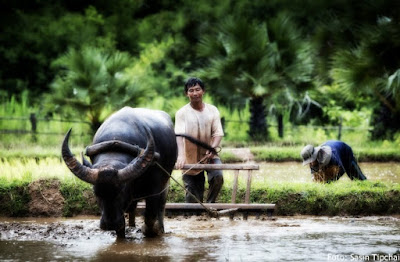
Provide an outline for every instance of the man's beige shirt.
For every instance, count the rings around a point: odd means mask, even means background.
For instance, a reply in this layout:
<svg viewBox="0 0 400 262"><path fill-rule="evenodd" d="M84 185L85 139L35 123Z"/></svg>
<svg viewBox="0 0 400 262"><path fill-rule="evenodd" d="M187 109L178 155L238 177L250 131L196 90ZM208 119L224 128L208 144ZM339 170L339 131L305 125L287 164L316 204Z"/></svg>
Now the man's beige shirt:
<svg viewBox="0 0 400 262"><path fill-rule="evenodd" d="M184 106L176 112L175 119L175 134L186 134L210 145L213 137L220 136L224 136L224 134L220 118L220 114L218 110L215 106L205 103L204 111L199 111L192 108L190 104ZM205 155L207 150L190 142L184 138L184 147L187 164L194 164L199 162Z"/></svg>

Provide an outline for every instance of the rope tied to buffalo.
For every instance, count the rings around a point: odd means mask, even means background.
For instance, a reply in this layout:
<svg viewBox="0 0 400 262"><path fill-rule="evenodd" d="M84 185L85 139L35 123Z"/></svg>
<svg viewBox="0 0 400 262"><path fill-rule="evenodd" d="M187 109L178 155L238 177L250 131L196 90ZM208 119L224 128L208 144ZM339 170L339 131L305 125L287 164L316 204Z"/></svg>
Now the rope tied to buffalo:
<svg viewBox="0 0 400 262"><path fill-rule="evenodd" d="M153 162L167 175L179 185L182 189L193 197L207 212L211 217L219 217L219 214L217 210L206 206L193 194L189 191L178 181L173 177L171 173L168 172L165 168L161 166L161 164L156 161ZM167 185L164 189L157 193L138 198L133 199L129 202L134 202L140 200L160 195L161 194L167 190L169 186ZM197 164L201 163L202 162L207 158L205 156L204 158L200 160ZM193 167L184 172L183 175L190 171Z"/></svg>
<svg viewBox="0 0 400 262"><path fill-rule="evenodd" d="M166 170L156 161L155 162L155 163L158 167L181 187L184 191L192 196L207 212L211 217L219 217L219 214L217 210L206 206L193 194L188 190L172 176L173 175ZM187 169L183 174L183 175L190 171L194 167ZM198 164L202 162L206 159L207 156L206 156L197 163Z"/></svg>

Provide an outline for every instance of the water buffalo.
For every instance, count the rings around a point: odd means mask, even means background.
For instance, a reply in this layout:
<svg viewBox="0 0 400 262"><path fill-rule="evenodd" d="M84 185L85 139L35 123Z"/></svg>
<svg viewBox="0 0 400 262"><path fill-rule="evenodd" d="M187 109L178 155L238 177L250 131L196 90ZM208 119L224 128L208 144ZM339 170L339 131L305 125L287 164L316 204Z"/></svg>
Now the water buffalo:
<svg viewBox="0 0 400 262"><path fill-rule="evenodd" d="M154 161L158 162L167 172L171 173L177 158L177 145L172 122L170 116L162 111L138 108L125 107L110 116L98 129L93 139L93 145L87 148L87 155L91 158L91 163L83 158L83 165L73 156L69 148L68 143L71 130L66 134L62 146L62 156L69 169L79 178L94 185L94 190L101 212L100 228L104 230L115 230L119 238L125 237L125 220L124 213L134 214L138 200L144 198L146 202L146 207L144 215L144 224L141 231L147 236L155 236L164 232L164 212L169 182L169 177ZM135 224L129 217L129 225Z"/></svg>

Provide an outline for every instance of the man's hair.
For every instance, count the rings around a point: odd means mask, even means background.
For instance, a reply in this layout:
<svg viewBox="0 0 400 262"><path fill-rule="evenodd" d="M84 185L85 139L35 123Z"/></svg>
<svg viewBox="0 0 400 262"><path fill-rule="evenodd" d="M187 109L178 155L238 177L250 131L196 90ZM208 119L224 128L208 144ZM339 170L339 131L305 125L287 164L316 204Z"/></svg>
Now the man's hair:
<svg viewBox="0 0 400 262"><path fill-rule="evenodd" d="M199 78L194 77L190 77L186 82L184 88L185 93L187 93L189 88L197 85L198 84L204 91L205 89L205 85L201 79Z"/></svg>

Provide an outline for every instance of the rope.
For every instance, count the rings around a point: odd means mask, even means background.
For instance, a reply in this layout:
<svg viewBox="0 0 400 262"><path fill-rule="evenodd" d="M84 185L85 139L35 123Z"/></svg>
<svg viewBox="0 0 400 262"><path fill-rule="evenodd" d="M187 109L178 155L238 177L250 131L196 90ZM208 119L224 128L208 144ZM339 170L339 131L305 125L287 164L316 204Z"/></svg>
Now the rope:
<svg viewBox="0 0 400 262"><path fill-rule="evenodd" d="M202 203L195 195L188 190L180 183L176 179L172 177L172 174L171 174L166 170L156 161L155 164L164 172L181 187L184 191L192 196L204 209L208 212L211 217L217 217L219 216L217 210L210 208L209 208ZM194 166L184 172L183 175L184 175L192 169L193 169ZM197 164L198 164L205 160L206 158L205 156L204 158L200 160Z"/></svg>
<svg viewBox="0 0 400 262"><path fill-rule="evenodd" d="M174 178L173 178L171 173L170 173L166 170L156 161L153 162L167 175L179 185L184 191L192 196L204 209L208 212L211 217L219 217L219 215L216 209L210 208L206 206L192 193L188 190L178 181ZM169 186L167 185L163 190L157 193L150 195L134 199L131 200L130 203L143 199L159 195L166 191L167 190ZM204 161L207 157L208 156L204 156L197 164L198 164ZM194 166L193 165L190 169L186 170L183 174L184 175L188 172L194 168ZM129 204L127 207L131 206Z"/></svg>

